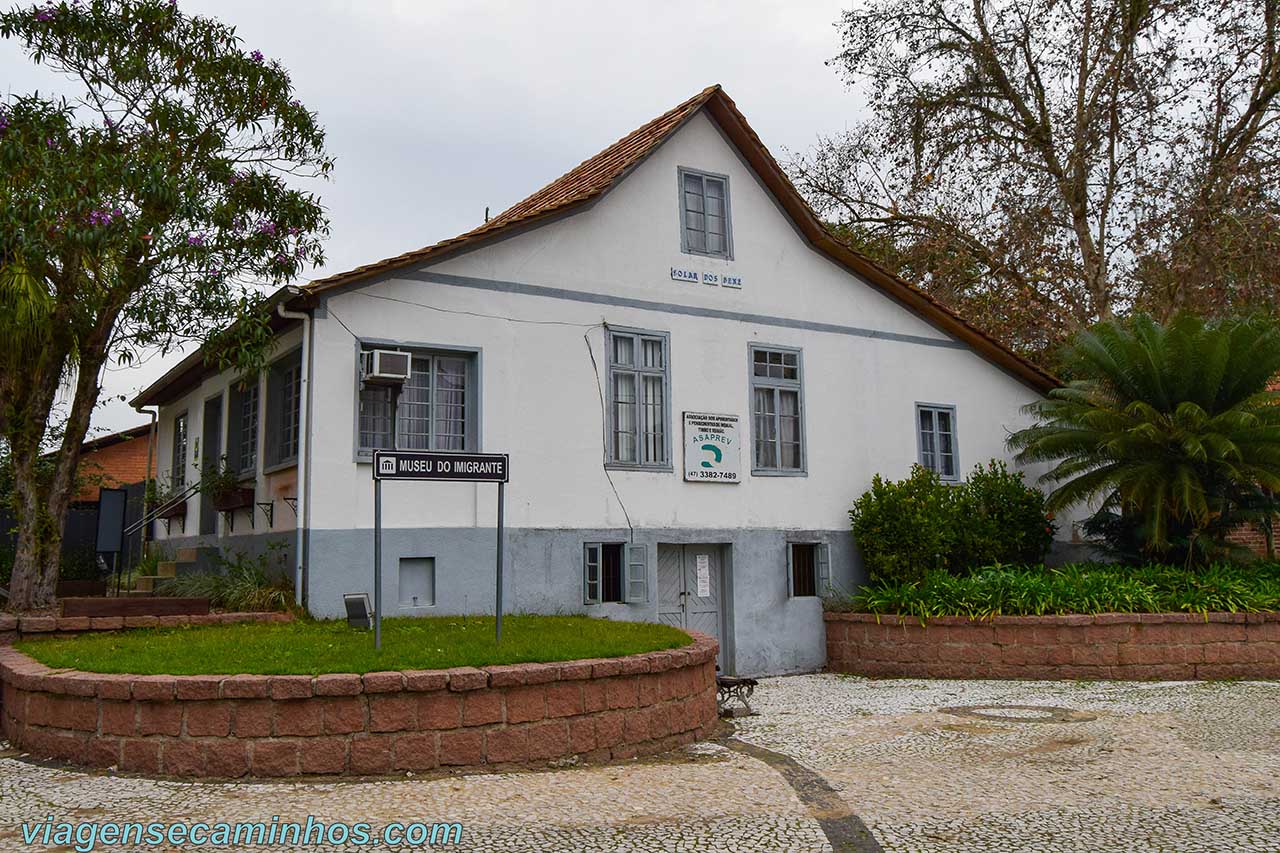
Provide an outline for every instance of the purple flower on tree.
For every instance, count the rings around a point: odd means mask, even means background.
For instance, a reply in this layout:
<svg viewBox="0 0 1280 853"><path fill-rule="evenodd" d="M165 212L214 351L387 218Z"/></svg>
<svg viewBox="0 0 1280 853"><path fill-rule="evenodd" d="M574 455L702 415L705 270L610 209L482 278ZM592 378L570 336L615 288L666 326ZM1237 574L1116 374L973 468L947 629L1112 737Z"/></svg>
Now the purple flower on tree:
<svg viewBox="0 0 1280 853"><path fill-rule="evenodd" d="M267 220L263 220L258 223L256 231L259 233L274 236L276 233L276 224Z"/></svg>
<svg viewBox="0 0 1280 853"><path fill-rule="evenodd" d="M204 236L199 234L193 234L188 237L187 242L188 246L196 247L203 246L205 241Z"/></svg>
<svg viewBox="0 0 1280 853"><path fill-rule="evenodd" d="M250 54L250 58L257 63L262 63L264 60L264 56L261 51L255 50Z"/></svg>

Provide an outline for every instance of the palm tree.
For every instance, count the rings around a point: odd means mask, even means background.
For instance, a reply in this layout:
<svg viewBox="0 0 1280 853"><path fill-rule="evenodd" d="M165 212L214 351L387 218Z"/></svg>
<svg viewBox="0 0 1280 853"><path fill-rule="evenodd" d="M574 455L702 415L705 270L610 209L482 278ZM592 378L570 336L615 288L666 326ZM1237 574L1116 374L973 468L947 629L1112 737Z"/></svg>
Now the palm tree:
<svg viewBox="0 0 1280 853"><path fill-rule="evenodd" d="M1146 551L1166 555L1172 544L1184 539L1190 559L1207 534L1220 540L1253 507L1242 505L1245 495L1280 493L1280 395L1267 387L1280 370L1280 326L1260 318L1209 321L1182 314L1163 325L1145 316L1101 323L1080 334L1066 350L1064 363L1074 379L1025 409L1039 419L1036 425L1013 434L1008 441L1022 463L1054 463L1040 482L1053 485L1047 504L1056 511L1084 502L1097 503L1136 524Z"/></svg>

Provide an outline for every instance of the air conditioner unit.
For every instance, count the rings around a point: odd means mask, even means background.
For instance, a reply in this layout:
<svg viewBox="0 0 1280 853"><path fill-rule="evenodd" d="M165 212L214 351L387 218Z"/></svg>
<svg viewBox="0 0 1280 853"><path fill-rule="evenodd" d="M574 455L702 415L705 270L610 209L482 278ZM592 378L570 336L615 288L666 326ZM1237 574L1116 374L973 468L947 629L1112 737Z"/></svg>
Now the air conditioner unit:
<svg viewBox="0 0 1280 853"><path fill-rule="evenodd" d="M411 355L406 352L387 350L370 350L362 352L362 368L363 380L367 383L390 384L402 384L409 378L410 372Z"/></svg>

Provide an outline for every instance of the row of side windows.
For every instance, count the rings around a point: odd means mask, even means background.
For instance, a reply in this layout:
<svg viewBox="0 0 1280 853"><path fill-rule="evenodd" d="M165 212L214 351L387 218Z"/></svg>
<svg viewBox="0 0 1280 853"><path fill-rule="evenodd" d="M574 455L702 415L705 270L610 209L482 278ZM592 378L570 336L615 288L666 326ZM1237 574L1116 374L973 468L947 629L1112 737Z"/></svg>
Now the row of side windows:
<svg viewBox="0 0 1280 853"><path fill-rule="evenodd" d="M648 546L616 542L590 542L583 545L583 602L588 605L607 603L643 604L649 602L648 561ZM831 584L829 545L819 542L791 542L786 547L787 596L797 598L825 595Z"/></svg>
<svg viewBox="0 0 1280 853"><path fill-rule="evenodd" d="M607 388L607 440L608 462L611 467L671 471L669 335L661 332L610 328L607 333L609 360ZM807 469L804 416L803 359L800 349L752 344L749 350L753 474L803 474ZM959 478L954 405L920 404L916 407L919 426L919 463L949 481Z"/></svg>
<svg viewBox="0 0 1280 853"><path fill-rule="evenodd" d="M300 350L295 350L270 365L267 370L266 393L267 398L264 467L270 469L295 462L298 454L301 398L301 365ZM260 389L256 377L247 377L234 382L229 390L229 405L224 459L227 466L245 476L256 473L259 454ZM189 443L188 412L183 412L174 417L172 434L170 484L174 491L179 491L186 486ZM206 460L206 464L220 463L224 460Z"/></svg>

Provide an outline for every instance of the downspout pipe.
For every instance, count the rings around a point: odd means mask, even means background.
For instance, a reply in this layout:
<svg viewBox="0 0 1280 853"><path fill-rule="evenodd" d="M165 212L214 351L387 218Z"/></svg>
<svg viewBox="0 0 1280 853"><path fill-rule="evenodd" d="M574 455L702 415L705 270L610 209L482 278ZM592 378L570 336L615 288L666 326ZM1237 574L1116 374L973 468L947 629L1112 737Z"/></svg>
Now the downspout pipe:
<svg viewBox="0 0 1280 853"><path fill-rule="evenodd" d="M302 343L300 376L303 392L300 399L298 451L298 512L296 522L295 567L295 604L300 608L304 606L305 554L305 535L310 516L310 467L309 416L311 409L311 397L310 368L313 331L312 317L309 313L287 310L285 300L277 304L277 314L282 318L299 320L302 324ZM301 296L301 291L291 287L290 292Z"/></svg>
<svg viewBox="0 0 1280 853"><path fill-rule="evenodd" d="M142 513L141 518L145 519L150 511L149 500L152 489L152 482L155 478L153 473L155 469L154 458L157 438L158 416L158 406L155 411L150 411L141 406L133 406L134 410L150 417L150 426L148 434L147 466L145 473ZM148 524L144 524L139 531L141 557L146 551Z"/></svg>

